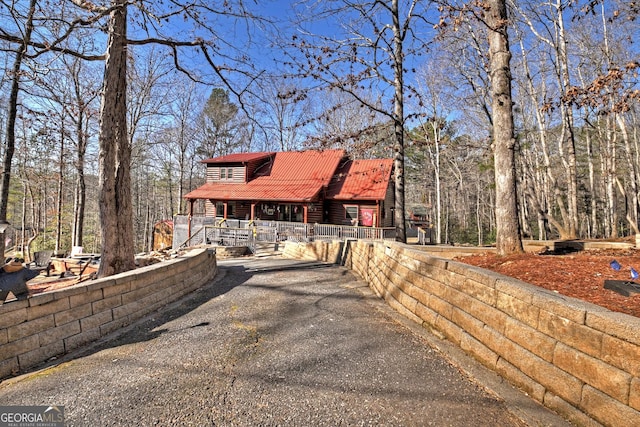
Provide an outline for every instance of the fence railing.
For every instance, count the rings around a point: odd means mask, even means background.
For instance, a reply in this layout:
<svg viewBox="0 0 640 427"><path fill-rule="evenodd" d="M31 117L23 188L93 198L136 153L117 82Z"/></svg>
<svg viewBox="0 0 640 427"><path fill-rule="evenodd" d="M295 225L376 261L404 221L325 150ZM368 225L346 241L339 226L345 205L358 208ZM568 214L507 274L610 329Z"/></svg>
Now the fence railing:
<svg viewBox="0 0 640 427"><path fill-rule="evenodd" d="M323 240L346 239L350 238L357 239L387 240L391 240L395 239L395 228L360 227L354 226L346 226L327 224L314 224L314 240Z"/></svg>
<svg viewBox="0 0 640 427"><path fill-rule="evenodd" d="M214 218L199 222L198 227L193 227L194 232L188 237L186 217L174 218L174 242L181 246L189 245L208 244L227 246L247 246L254 252L256 242L277 242L286 241L309 242L317 240L369 239L374 240L395 240L395 228L362 227L325 224L312 224L278 221L268 221L258 220L254 221Z"/></svg>
<svg viewBox="0 0 640 427"><path fill-rule="evenodd" d="M216 226L205 226L205 239L204 244L210 244L224 246L252 246L254 240L255 240L252 229L240 228L232 228Z"/></svg>

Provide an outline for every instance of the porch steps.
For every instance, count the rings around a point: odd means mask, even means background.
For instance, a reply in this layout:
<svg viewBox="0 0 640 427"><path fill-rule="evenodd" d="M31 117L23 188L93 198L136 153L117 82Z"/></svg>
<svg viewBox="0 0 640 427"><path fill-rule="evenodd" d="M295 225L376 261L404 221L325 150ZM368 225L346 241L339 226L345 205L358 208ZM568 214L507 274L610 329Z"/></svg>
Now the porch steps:
<svg viewBox="0 0 640 427"><path fill-rule="evenodd" d="M257 241L255 244L254 256L267 256L278 255L282 253L283 244L278 242L261 242Z"/></svg>

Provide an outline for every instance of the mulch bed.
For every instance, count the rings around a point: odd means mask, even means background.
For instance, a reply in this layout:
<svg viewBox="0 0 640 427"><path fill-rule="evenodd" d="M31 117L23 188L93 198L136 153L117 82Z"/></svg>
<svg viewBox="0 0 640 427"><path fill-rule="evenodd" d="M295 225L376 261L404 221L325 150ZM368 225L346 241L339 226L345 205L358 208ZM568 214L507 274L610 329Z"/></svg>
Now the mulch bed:
<svg viewBox="0 0 640 427"><path fill-rule="evenodd" d="M551 253L545 254L527 253L503 257L490 253L460 257L455 260L484 268L572 297L593 303L613 311L625 313L640 318L640 294L626 296L604 287L605 280L632 281L632 268L640 273L640 250L608 250L592 250L567 254L559 254ZM613 269L610 263L615 260L620 266L619 270ZM640 284L640 278L634 281Z"/></svg>

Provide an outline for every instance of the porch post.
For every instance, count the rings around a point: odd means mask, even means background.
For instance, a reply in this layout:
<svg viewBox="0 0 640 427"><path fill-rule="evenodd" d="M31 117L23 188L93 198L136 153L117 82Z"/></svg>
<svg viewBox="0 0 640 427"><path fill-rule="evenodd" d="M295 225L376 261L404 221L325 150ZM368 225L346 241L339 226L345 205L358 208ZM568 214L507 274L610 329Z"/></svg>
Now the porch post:
<svg viewBox="0 0 640 427"><path fill-rule="evenodd" d="M223 211L223 218L226 219L227 217L228 206L228 202L226 201L224 202L223 203L224 208Z"/></svg>
<svg viewBox="0 0 640 427"><path fill-rule="evenodd" d="M191 221L193 209L193 206L195 202L195 199L189 199L188 215L187 216L188 220L187 224L188 232L187 238L191 237Z"/></svg>
<svg viewBox="0 0 640 427"><path fill-rule="evenodd" d="M305 203L303 206L303 223L308 223L308 203Z"/></svg>
<svg viewBox="0 0 640 427"><path fill-rule="evenodd" d="M252 222L255 218L255 211L256 203L254 202L252 202L250 206L250 219Z"/></svg>

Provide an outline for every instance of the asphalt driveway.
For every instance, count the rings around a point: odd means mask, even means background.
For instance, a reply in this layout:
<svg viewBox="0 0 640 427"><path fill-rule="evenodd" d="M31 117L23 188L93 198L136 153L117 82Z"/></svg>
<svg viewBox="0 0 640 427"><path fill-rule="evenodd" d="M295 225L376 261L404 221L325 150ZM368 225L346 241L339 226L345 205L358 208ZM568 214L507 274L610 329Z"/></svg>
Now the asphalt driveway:
<svg viewBox="0 0 640 427"><path fill-rule="evenodd" d="M54 361L47 368L0 383L0 405L64 405L67 426L360 426L562 426L566 423L464 356L454 348L403 320L369 292L368 288L343 267L269 257L219 261L220 273L214 281L182 300L151 315L96 345Z"/></svg>

